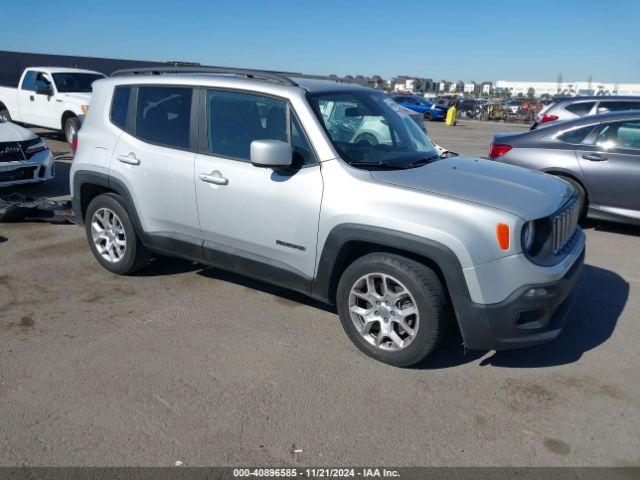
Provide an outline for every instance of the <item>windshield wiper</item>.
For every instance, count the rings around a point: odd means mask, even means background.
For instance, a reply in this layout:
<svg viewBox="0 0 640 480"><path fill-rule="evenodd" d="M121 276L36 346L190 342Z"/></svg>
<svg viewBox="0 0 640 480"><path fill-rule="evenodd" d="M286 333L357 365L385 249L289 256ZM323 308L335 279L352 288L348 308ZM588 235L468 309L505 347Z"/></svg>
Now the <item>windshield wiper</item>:
<svg viewBox="0 0 640 480"><path fill-rule="evenodd" d="M434 155L426 157L416 160L408 164L407 165L408 168L421 166L426 164L432 161L440 159L441 158L437 155Z"/></svg>
<svg viewBox="0 0 640 480"><path fill-rule="evenodd" d="M358 167L369 167L392 168L406 168L406 165L404 164L391 163L382 161L371 162L351 161L351 165Z"/></svg>

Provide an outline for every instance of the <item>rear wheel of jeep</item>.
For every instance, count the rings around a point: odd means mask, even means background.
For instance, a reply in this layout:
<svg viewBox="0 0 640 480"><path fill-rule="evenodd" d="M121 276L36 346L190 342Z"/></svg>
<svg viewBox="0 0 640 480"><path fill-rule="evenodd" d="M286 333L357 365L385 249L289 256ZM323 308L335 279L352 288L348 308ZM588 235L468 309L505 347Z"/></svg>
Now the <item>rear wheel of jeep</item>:
<svg viewBox="0 0 640 480"><path fill-rule="evenodd" d="M92 252L100 264L110 272L122 275L130 274L145 267L149 261L149 253L137 237L133 225L127 212L124 207L118 194L108 193L97 196L89 203L85 216L85 230Z"/></svg>
<svg viewBox="0 0 640 480"><path fill-rule="evenodd" d="M395 254L373 253L357 259L344 272L339 282L336 297L338 312L344 329L356 346L366 354L385 363L401 367L413 365L421 361L433 351L444 336L448 323L448 306L443 286L435 272L426 266L413 260Z"/></svg>

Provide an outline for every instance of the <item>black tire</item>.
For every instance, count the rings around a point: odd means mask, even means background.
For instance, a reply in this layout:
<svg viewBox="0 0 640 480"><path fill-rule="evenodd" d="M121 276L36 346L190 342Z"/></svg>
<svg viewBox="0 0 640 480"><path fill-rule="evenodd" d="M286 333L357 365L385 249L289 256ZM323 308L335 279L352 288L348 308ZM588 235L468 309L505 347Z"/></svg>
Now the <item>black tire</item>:
<svg viewBox="0 0 640 480"><path fill-rule="evenodd" d="M114 193L107 193L95 197L88 205L85 216L85 230L90 247L97 261L107 270L113 273L121 275L127 275L135 272L145 267L148 263L150 259L149 253L137 236L129 215L123 205L120 196ZM92 237L92 220L95 213L99 210L104 208L108 209L116 215L124 228L125 236L125 250L124 254L120 260L116 262L111 262L105 259L98 251Z"/></svg>
<svg viewBox="0 0 640 480"><path fill-rule="evenodd" d="M424 114L424 119L427 121L432 121L433 119L433 113L429 111L426 111Z"/></svg>
<svg viewBox="0 0 640 480"><path fill-rule="evenodd" d="M0 110L0 120L5 120L3 121L12 122L10 112L5 108Z"/></svg>
<svg viewBox="0 0 640 480"><path fill-rule="evenodd" d="M338 312L343 328L354 344L367 355L375 359L394 366L404 367L416 364L432 353L445 335L449 321L449 308L446 295L442 284L435 272L423 264L396 254L382 253L372 253L355 260L343 273L338 284L336 298ZM413 296L418 311L419 321L417 332L411 342L401 350L393 351L384 350L370 343L362 336L351 318L349 303L350 291L362 277L372 273L379 273L389 275L398 280Z"/></svg>
<svg viewBox="0 0 640 480"><path fill-rule="evenodd" d="M586 192L582 185L578 182L572 178L565 176L557 175L562 179L569 183L579 195L580 211L579 215L580 221L585 220L588 207L588 200Z"/></svg>
<svg viewBox="0 0 640 480"><path fill-rule="evenodd" d="M80 121L78 117L69 117L65 122L64 128L65 140L71 145L73 145L73 141L81 125Z"/></svg>

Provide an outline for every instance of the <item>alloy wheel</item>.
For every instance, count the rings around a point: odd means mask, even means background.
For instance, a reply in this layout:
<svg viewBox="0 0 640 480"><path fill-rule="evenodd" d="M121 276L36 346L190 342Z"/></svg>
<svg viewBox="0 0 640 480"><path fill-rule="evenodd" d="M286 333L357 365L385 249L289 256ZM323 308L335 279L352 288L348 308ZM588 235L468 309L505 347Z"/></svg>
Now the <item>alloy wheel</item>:
<svg viewBox="0 0 640 480"><path fill-rule="evenodd" d="M124 227L118 216L111 210L107 208L99 208L93 215L91 222L91 233L95 248L102 258L111 263L116 263L123 259L126 252L126 235Z"/></svg>
<svg viewBox="0 0 640 480"><path fill-rule="evenodd" d="M382 350L391 351L398 351L407 347L416 337L419 326L419 314L416 302L410 291L397 279L389 275L381 273L371 273L363 276L355 282L350 291L349 298L349 311L352 322L362 337L370 344Z"/></svg>

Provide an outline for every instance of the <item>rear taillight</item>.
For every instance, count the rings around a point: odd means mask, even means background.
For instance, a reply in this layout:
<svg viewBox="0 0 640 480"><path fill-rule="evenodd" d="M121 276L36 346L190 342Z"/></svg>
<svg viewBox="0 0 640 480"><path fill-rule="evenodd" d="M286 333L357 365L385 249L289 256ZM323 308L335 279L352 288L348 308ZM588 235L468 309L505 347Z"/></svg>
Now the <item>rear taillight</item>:
<svg viewBox="0 0 640 480"><path fill-rule="evenodd" d="M72 140L72 148L73 152L75 152L77 151L78 141L78 136L76 132Z"/></svg>
<svg viewBox="0 0 640 480"><path fill-rule="evenodd" d="M489 157L494 158L499 157L503 155L512 149L512 146L505 144L491 144L490 150Z"/></svg>
<svg viewBox="0 0 640 480"><path fill-rule="evenodd" d="M540 121L540 123L544 123L551 122L558 120L559 117L556 115L550 115L544 114L546 115L543 115Z"/></svg>

